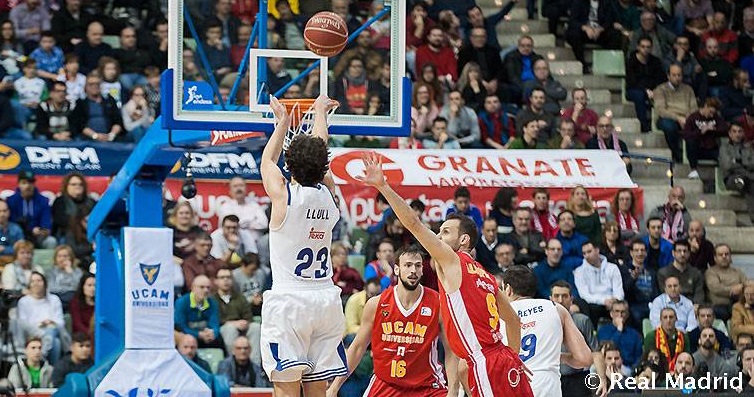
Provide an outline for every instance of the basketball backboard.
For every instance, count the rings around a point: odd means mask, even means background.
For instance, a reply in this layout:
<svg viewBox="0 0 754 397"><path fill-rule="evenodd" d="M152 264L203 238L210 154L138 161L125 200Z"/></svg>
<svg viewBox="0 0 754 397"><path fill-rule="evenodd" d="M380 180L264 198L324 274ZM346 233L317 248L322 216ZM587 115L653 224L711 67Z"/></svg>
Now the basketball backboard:
<svg viewBox="0 0 754 397"><path fill-rule="evenodd" d="M278 41L281 37L267 28L280 21L268 20L267 12L248 18L257 22L253 27L245 27L239 34L238 44L229 48L239 65L229 73L211 66L224 51L209 45L205 28L197 25L184 0L169 0L169 47L168 70L163 74L162 89L163 94L162 117L163 128L181 130L211 130L272 132L274 121L267 105L269 96L314 98L321 92L341 101L342 105L328 120L331 134L398 136L408 136L410 131L411 84L406 75L405 48L406 4L401 1L385 0L384 7L373 7L363 23L350 21L352 41L338 57L324 58L302 48L302 43L293 41L283 49ZM352 57L359 57L366 72L366 88L362 87L358 78L352 78L348 69ZM382 102L378 112L369 112L370 95L374 92L381 92ZM267 10L267 0L261 0L259 9ZM389 78L389 82L378 83L383 74ZM365 57L363 50L372 47ZM239 70L246 71L238 78Z"/></svg>

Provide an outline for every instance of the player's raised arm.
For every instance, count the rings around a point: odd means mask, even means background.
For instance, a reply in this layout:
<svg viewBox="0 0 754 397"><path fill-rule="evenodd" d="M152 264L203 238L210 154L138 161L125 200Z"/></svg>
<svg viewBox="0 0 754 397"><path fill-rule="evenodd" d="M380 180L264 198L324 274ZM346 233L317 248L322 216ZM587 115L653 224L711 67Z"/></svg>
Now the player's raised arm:
<svg viewBox="0 0 754 397"><path fill-rule="evenodd" d="M323 94L315 100L313 107L315 112L314 119L314 124L312 128L312 134L323 139L326 143L329 138L329 133L327 123L327 116L328 112L339 105L339 102L330 98Z"/></svg>
<svg viewBox="0 0 754 397"><path fill-rule="evenodd" d="M377 188L384 196L396 215L403 225L418 241L422 245L441 268L451 263L459 264L458 257L451 247L439 239L419 218L402 197L397 194L388 183L385 178L382 169L382 161L380 156L374 152L366 152L363 158L365 169L365 175L357 178L366 184Z"/></svg>
<svg viewBox="0 0 754 397"><path fill-rule="evenodd" d="M314 117L314 124L312 130L312 134L322 139L328 144L329 139L329 133L327 123L327 116L330 110L340 105L339 102L330 98L325 95L321 95L315 100L314 107L315 114ZM323 182L334 195L335 192L335 185L330 171L328 170L323 179Z"/></svg>
<svg viewBox="0 0 754 397"><path fill-rule="evenodd" d="M270 96L270 106L278 123L264 148L261 158L261 162L260 169L264 188L271 200L273 205L273 211L276 207L284 209L287 198L286 187L285 189L286 180L278 166L278 162L283 148L283 141L289 127L290 117L285 108L274 96Z"/></svg>
<svg viewBox="0 0 754 397"><path fill-rule="evenodd" d="M560 305L556 305L559 314L563 325L563 335L564 343L567 348L569 353L561 355L561 361L567 365L577 369L586 368L592 365L593 360L592 353L583 336L579 331L567 309Z"/></svg>
<svg viewBox="0 0 754 397"><path fill-rule="evenodd" d="M336 397L340 388L346 380L353 372L361 361L366 350L369 345L374 322L374 317L377 309L377 305L379 300L379 295L369 299L366 303L363 310L361 324L356 336L347 350L346 354L348 366L348 376L336 377L330 386L327 390L326 397Z"/></svg>
<svg viewBox="0 0 754 397"><path fill-rule="evenodd" d="M511 305L506 295L503 291L498 289L496 296L496 301L499 318L505 323L507 341L510 348L517 353L520 351L521 339L521 326L520 319L518 315Z"/></svg>

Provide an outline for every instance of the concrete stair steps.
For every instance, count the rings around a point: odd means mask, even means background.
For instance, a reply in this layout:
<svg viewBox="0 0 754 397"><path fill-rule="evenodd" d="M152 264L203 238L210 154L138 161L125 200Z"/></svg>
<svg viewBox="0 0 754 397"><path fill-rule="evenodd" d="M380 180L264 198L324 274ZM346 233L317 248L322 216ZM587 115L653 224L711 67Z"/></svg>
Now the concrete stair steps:
<svg viewBox="0 0 754 397"><path fill-rule="evenodd" d="M656 157L664 157L670 159L671 157L671 152L669 148L663 147L642 147L641 150L637 149L636 152L644 155Z"/></svg>
<svg viewBox="0 0 754 397"><path fill-rule="evenodd" d="M737 213L745 213L747 210L746 203L743 197L727 194L700 194L693 197L687 197L686 204L689 208L723 208L731 210Z"/></svg>
<svg viewBox="0 0 754 397"><path fill-rule="evenodd" d="M519 2L518 6L513 8L509 14L507 15L507 19L513 21L528 21L528 14L526 8L520 6L521 2ZM483 11L484 15L489 15L499 10L499 7L495 7L497 8L492 9L490 14L486 13Z"/></svg>
<svg viewBox="0 0 754 397"><path fill-rule="evenodd" d="M600 89L606 89L612 92L620 92L622 89L623 79L618 77L587 75L580 76L570 75L563 76L558 76L558 81L566 87L570 92L573 88Z"/></svg>
<svg viewBox="0 0 754 397"><path fill-rule="evenodd" d="M497 35L503 34L510 35L522 35L547 34L548 32L547 20L521 20L511 19L509 20L505 20L498 24L496 28Z"/></svg>
<svg viewBox="0 0 754 397"><path fill-rule="evenodd" d="M612 116L614 118L636 118L635 109L632 104L612 103L590 101L589 106L594 111L600 116L607 114ZM609 99L610 95L608 90L599 90L602 97L600 100ZM570 95L568 100L561 103L563 109L571 107L573 105L570 101ZM624 130L621 127L621 132Z"/></svg>
<svg viewBox="0 0 754 397"><path fill-rule="evenodd" d="M644 191L645 196L650 195L652 199L652 202L661 202L665 200L670 189L669 180L656 178L632 178ZM686 193L687 197L697 197L703 193L703 187L701 181L697 180L690 180L683 178L673 182L674 185L683 187Z"/></svg>
<svg viewBox="0 0 754 397"><path fill-rule="evenodd" d="M525 6L521 7L519 1L519 4L511 10L511 12L506 16L506 20L517 21L528 21L528 15ZM488 16L498 12L501 8L506 2L500 5L492 4L488 5L484 5L477 3L480 7L482 9L483 15Z"/></svg>
<svg viewBox="0 0 754 397"><path fill-rule="evenodd" d="M662 185L669 186L670 180L669 168L667 164L656 162L648 163L645 161L641 161L638 159L632 159L633 167L632 178L639 179L651 179L656 180L656 185ZM674 182L680 179L686 179L687 174L691 171L687 164L682 164L680 165L675 165L673 169L674 175Z"/></svg>
<svg viewBox="0 0 754 397"><path fill-rule="evenodd" d="M561 61L576 60L571 49L560 47L549 47L538 45L535 48L535 52L551 62L554 61Z"/></svg>
<svg viewBox="0 0 754 397"><path fill-rule="evenodd" d="M631 151L641 152L641 149L645 148L666 148L667 146L664 137L661 133L653 133L643 134L639 132L626 130L621 130L619 133L619 137L624 140Z"/></svg>
<svg viewBox="0 0 754 397"><path fill-rule="evenodd" d="M534 42L534 48L545 47L556 47L556 40L554 35L545 33L546 34L530 34ZM513 46L517 46L518 39L522 35L518 34L498 34L498 40L502 48L505 48ZM527 10L521 10L525 13Z"/></svg>
<svg viewBox="0 0 754 397"><path fill-rule="evenodd" d="M754 227L754 221L753 223L749 216L748 211L744 212L736 212L737 221L737 225L739 226L750 227Z"/></svg>
<svg viewBox="0 0 754 397"><path fill-rule="evenodd" d="M689 210L693 220L698 220L708 227L712 226L717 227L733 227L737 226L737 215L735 211L724 209L707 209L701 210L697 209Z"/></svg>
<svg viewBox="0 0 754 397"><path fill-rule="evenodd" d="M587 93L589 101L589 107L592 108L596 104L609 104L613 103L613 95L610 90L604 89L589 89ZM570 90L567 99L563 103L564 107L569 107L572 105L571 96ZM555 77L559 81L559 77Z"/></svg>
<svg viewBox="0 0 754 397"><path fill-rule="evenodd" d="M615 128L622 136L627 133L638 133L640 130L640 124L639 120L634 117L622 118L624 117L613 117L613 124Z"/></svg>
<svg viewBox="0 0 754 397"><path fill-rule="evenodd" d="M751 244L751 236L754 235L754 227L726 226L711 226L706 228L707 235L706 236L709 240L715 243L724 242L731 246L734 253L754 253L754 244Z"/></svg>
<svg viewBox="0 0 754 397"><path fill-rule="evenodd" d="M553 61L549 62L550 66L551 75L557 80L562 76L569 75L576 75L578 76L583 75L583 66L581 62L577 61L568 61L560 60L558 61Z"/></svg>
<svg viewBox="0 0 754 397"><path fill-rule="evenodd" d="M750 254L740 253L734 253L733 258L733 266L742 270L749 279L754 279L754 255Z"/></svg>

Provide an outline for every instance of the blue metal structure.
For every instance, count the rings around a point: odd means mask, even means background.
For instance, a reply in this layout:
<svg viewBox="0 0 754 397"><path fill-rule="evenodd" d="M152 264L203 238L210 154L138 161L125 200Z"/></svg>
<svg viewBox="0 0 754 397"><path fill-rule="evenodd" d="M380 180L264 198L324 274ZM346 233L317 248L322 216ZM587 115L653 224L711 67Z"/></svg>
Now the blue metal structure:
<svg viewBox="0 0 754 397"><path fill-rule="evenodd" d="M209 138L208 132L191 130L179 131L164 131L159 120L153 124L122 167L112 180L106 191L89 216L88 238L96 242L95 260L97 264L95 320L95 366L85 374L70 374L56 395L68 397L90 396L124 350L125 332L125 271L123 259L123 241L121 230L124 226L145 227L162 227L162 187L164 181L177 161L184 156L187 147L195 147L207 142ZM213 376L194 366L195 371L217 396L230 396L230 391L227 380Z"/></svg>
<svg viewBox="0 0 754 397"><path fill-rule="evenodd" d="M270 134L275 126L271 123L232 122L217 120L180 120L174 118L174 92L184 87L176 87L175 70L168 68L161 77L162 115L152 125L116 175L88 218L88 238L96 243L95 259L97 264L95 322L95 366L85 374L71 374L56 395L69 397L90 396L124 350L125 342L125 271L123 259L123 240L121 229L126 226L139 227L162 227L162 186L174 165L184 156L186 151L209 145L210 130L248 131L251 124L255 131ZM267 0L260 0L260 9L228 104L223 101L205 54L202 42L187 11L184 16L190 31L197 43L197 52L205 70L209 70L208 81L219 104L212 108L219 111L242 111L243 107L233 104L242 77L248 65L249 49L256 40L260 48L267 48ZM355 132L352 126L341 125L329 127L332 134L350 134L392 136L408 136L410 132L411 81L403 76L400 84L403 94L402 98L396 98L403 109L399 125L391 127L360 125ZM228 382L208 374L195 366L195 370L216 396L230 396ZM391 7L388 3L384 10L350 35L349 42L354 40L361 31L390 11ZM266 77L266 62L260 62L256 73ZM287 87L299 81L307 74L301 73ZM175 16L175 9L171 5L170 15ZM317 67L312 65L306 73Z"/></svg>

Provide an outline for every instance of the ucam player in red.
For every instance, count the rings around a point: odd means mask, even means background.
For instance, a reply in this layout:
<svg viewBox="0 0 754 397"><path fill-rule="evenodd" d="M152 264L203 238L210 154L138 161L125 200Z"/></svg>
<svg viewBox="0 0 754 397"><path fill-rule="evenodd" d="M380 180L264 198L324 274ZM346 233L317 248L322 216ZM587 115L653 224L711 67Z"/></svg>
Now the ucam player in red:
<svg viewBox="0 0 754 397"><path fill-rule="evenodd" d="M517 353L520 347L520 320L501 290L497 286L497 282L470 254L478 239L477 225L467 216L451 214L441 226L439 234L435 234L423 224L416 214L388 184L383 173L381 157L372 151L364 155L365 174L359 178L366 184L375 187L384 195L394 212L406 229L410 231L429 253L435 262L439 284L441 316L451 350L459 357L465 360L468 367L468 384L473 397L494 397L507 396L526 397L533 396L525 368ZM503 344L503 336L500 331L500 320L504 320L508 345Z"/></svg>
<svg viewBox="0 0 754 397"><path fill-rule="evenodd" d="M503 289L511 301L511 305L521 319L521 346L520 357L533 375L531 385L535 397L561 397L560 362L575 368L588 368L592 363L592 352L567 311L564 307L549 300L531 298L537 293L537 281L533 271L526 266L511 266L503 275ZM564 343L570 353L561 353L561 347Z"/></svg>
<svg viewBox="0 0 754 397"><path fill-rule="evenodd" d="M371 298L365 305L359 330L347 353L350 375L357 366L371 341L374 373L364 397L403 397L407 396L442 397L458 395L458 383L456 379L458 359L448 348L446 339L441 331L438 292L421 285L423 252L416 244L401 248L396 254L397 260L394 270L399 280L398 284L387 289L378 296ZM450 387L446 386L443 369L438 360L438 341L442 341L446 352L445 360ZM328 391L328 397L335 397L346 377L335 378Z"/></svg>

